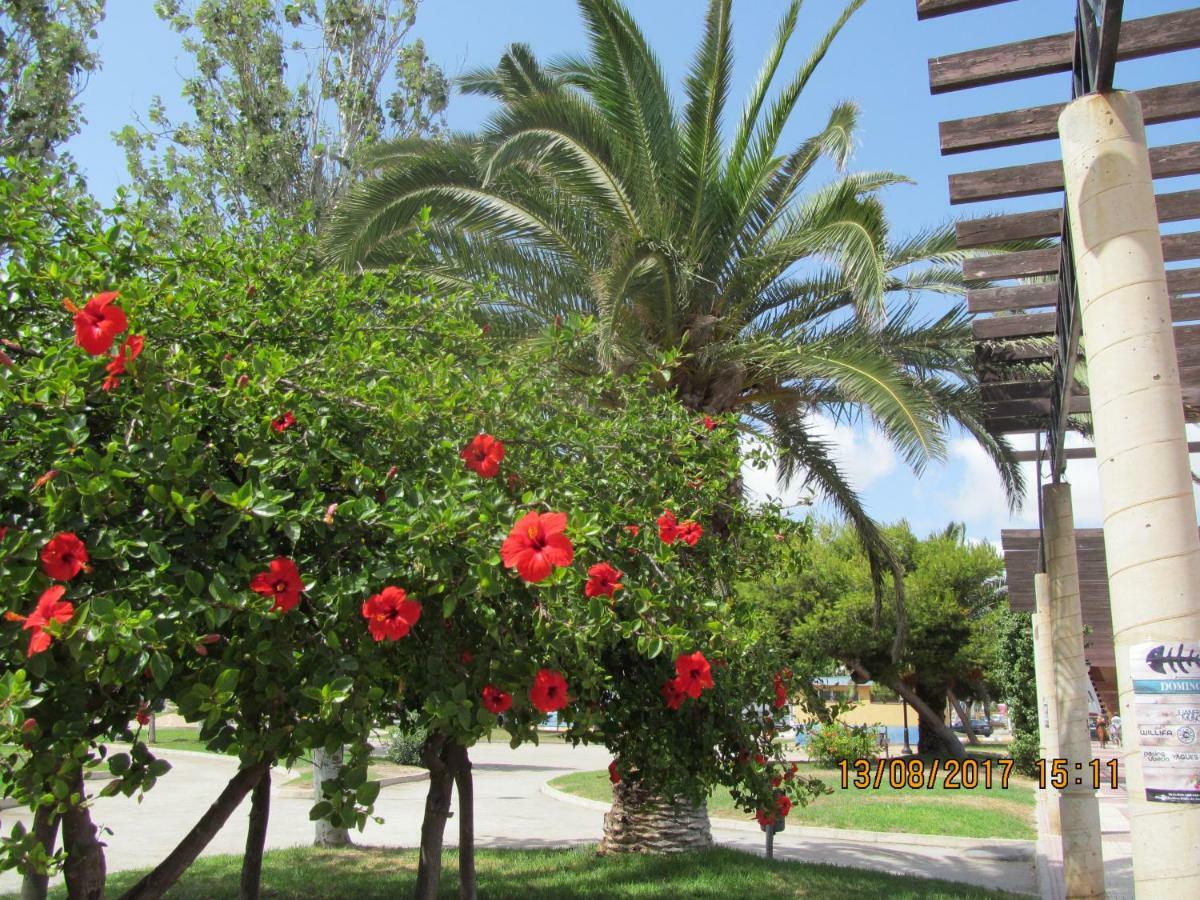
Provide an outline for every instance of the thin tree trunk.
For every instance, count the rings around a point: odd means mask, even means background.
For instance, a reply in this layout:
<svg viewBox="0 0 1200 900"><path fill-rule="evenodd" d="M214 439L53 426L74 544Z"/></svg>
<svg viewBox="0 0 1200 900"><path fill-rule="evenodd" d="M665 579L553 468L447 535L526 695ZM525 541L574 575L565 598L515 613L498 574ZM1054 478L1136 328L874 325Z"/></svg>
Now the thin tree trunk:
<svg viewBox="0 0 1200 900"><path fill-rule="evenodd" d="M599 853L615 853L628 852L660 854L710 848L714 845L705 803L694 804L680 798L670 799L654 795L636 781L636 773L626 773L620 782L613 786L613 805L604 817L604 835L599 848Z"/></svg>
<svg viewBox="0 0 1200 900"><path fill-rule="evenodd" d="M327 753L322 747L313 750L312 762L313 768L313 796L315 803L323 799L322 784L326 781L337 777L343 765L343 751L340 747L335 753ZM334 825L324 818L315 822L314 846L323 847L345 847L353 845L348 827Z"/></svg>
<svg viewBox="0 0 1200 900"><path fill-rule="evenodd" d="M450 815L451 798L454 780L447 751L448 738L441 734L432 734L427 738L423 751L423 759L429 772L430 780L421 832L421 843L415 897L419 900L436 900L439 892L445 824Z"/></svg>
<svg viewBox="0 0 1200 900"><path fill-rule="evenodd" d="M454 749L456 757L454 768L454 775L457 792L457 814L459 818L459 891L460 900L477 900L477 881L475 865L474 840L474 815L472 766L467 748L457 744Z"/></svg>
<svg viewBox="0 0 1200 900"><path fill-rule="evenodd" d="M251 794L251 806L245 851L243 859L239 893L239 900L258 900L260 894L262 866L269 821L270 809L271 769L267 768L263 773Z"/></svg>
<svg viewBox="0 0 1200 900"><path fill-rule="evenodd" d="M918 753L929 752L931 748L957 759L965 759L967 754L956 734L918 693L915 688L909 686L899 679L894 679L886 684L898 693L918 715L920 728L918 738Z"/></svg>
<svg viewBox="0 0 1200 900"><path fill-rule="evenodd" d="M53 854L59 827L59 818L51 808L42 806L35 811L31 829L33 835L43 848L48 856ZM21 892L21 900L47 900L49 875L29 871L24 873Z"/></svg>
<svg viewBox="0 0 1200 900"><path fill-rule="evenodd" d="M157 900L176 883L225 823L244 798L262 778L263 773L270 768L272 762L264 760L242 769L232 778L214 802L177 846L155 869L148 873L124 894L119 900Z"/></svg>
<svg viewBox="0 0 1200 900"><path fill-rule="evenodd" d="M965 733L971 745L978 745L979 741L974 731L970 718L969 711L964 710L963 704L959 700L953 691L948 689L947 696L957 716L963 724Z"/></svg>
<svg viewBox="0 0 1200 900"><path fill-rule="evenodd" d="M98 829L92 821L89 809L86 805L86 795L82 771L75 784L79 800L77 804L69 804L62 817L63 841L67 856L63 871L69 900L103 900L105 890L106 868L104 845L97 837Z"/></svg>

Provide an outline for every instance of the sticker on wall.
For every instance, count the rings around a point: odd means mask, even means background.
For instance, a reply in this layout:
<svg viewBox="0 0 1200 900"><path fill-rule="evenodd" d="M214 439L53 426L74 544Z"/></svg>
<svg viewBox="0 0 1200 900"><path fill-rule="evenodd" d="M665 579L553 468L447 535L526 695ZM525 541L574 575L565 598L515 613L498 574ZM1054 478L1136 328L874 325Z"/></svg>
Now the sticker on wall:
<svg viewBox="0 0 1200 900"><path fill-rule="evenodd" d="M1130 648L1130 675L1132 680L1146 800L1154 802L1200 804L1200 642L1146 642Z"/></svg>

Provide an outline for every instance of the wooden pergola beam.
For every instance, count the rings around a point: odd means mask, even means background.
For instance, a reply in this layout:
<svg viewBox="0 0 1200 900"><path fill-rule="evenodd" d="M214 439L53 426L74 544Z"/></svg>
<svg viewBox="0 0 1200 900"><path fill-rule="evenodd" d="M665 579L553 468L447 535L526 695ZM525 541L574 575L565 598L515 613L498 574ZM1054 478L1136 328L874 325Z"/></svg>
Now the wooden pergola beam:
<svg viewBox="0 0 1200 900"><path fill-rule="evenodd" d="M1061 234L1062 208L999 215L963 220L956 223L956 239L959 248L966 249L1019 240L1056 237ZM1200 218L1200 189L1161 193L1155 198L1160 223Z"/></svg>
<svg viewBox="0 0 1200 900"><path fill-rule="evenodd" d="M1057 121L1066 103L1057 103L1011 111L944 121L939 124L941 154L945 155L1018 145L1058 138ZM1148 125L1172 122L1200 116L1200 81L1166 86L1136 92L1142 106L1144 122Z"/></svg>
<svg viewBox="0 0 1200 900"><path fill-rule="evenodd" d="M928 63L931 94L936 94L1044 75L1070 72L1072 67L1074 32L1053 35L932 58ZM1200 8L1122 22L1117 60L1127 60L1200 47Z"/></svg>
<svg viewBox="0 0 1200 900"><path fill-rule="evenodd" d="M918 19L923 20L982 8L1012 1L1013 0L917 0L917 13Z"/></svg>
<svg viewBox="0 0 1200 900"><path fill-rule="evenodd" d="M950 203L956 205L967 203L1018 197L1061 191L1063 186L1062 162L1055 161L1005 167L949 175ZM1153 148L1149 150L1152 175L1156 178L1173 177L1200 173L1200 142L1190 142Z"/></svg>

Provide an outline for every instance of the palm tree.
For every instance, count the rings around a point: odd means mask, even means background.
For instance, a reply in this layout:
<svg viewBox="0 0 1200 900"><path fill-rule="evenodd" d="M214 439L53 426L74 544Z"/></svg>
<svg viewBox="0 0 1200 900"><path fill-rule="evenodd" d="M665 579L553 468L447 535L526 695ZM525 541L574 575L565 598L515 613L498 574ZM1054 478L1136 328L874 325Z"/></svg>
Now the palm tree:
<svg viewBox="0 0 1200 900"><path fill-rule="evenodd" d="M907 180L891 172L845 172L854 144L857 109L851 101L835 104L820 129L791 149L780 149L781 135L830 44L865 0L852 0L795 73L773 92L781 61L797 27L800 0L791 3L728 141L724 127L731 66L731 0L709 0L702 43L687 76L682 113L675 108L662 66L621 0L577 0L589 34L589 53L540 63L526 45L513 45L495 67L470 72L459 81L463 91L493 97L500 106L479 135L460 135L443 142L401 141L381 146L367 164L372 173L341 201L326 236L331 255L346 267L383 268L413 254L413 233L425 232L427 272L450 290L494 279L499 298L485 310L496 334L529 336L564 314L585 314L597 320L596 364L620 370L677 350L668 387L692 410L737 416L746 426L772 439L783 478L800 477L842 510L860 534L878 583L900 567L819 429L818 414L840 421L867 419L884 433L915 470L943 454L950 425L957 424L975 437L995 461L1012 496L1019 496L1020 475L1005 443L984 430L972 368L969 330L961 309L930 320L917 317L919 292L962 293L953 229L946 226L902 239L890 238L880 190ZM810 190L811 175L824 159L837 167L832 181Z"/></svg>

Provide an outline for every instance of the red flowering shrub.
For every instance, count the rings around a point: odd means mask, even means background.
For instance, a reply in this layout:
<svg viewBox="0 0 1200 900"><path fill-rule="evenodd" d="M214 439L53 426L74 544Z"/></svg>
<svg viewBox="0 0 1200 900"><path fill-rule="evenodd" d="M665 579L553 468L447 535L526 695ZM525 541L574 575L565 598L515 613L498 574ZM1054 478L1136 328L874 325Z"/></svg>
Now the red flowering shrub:
<svg viewBox="0 0 1200 900"><path fill-rule="evenodd" d="M367 620L370 633L375 641L389 640L395 641L408 636L412 628L420 618L422 610L420 603L407 598L405 589L393 586L386 586L381 592L370 597L362 606L362 615Z"/></svg>
<svg viewBox="0 0 1200 900"><path fill-rule="evenodd" d="M460 455L468 468L485 478L492 478L498 474L500 464L504 457L505 451L504 445L490 434L482 433L474 438L462 451Z"/></svg>
<svg viewBox="0 0 1200 900"><path fill-rule="evenodd" d="M588 580L585 586L585 593L586 597L602 596L613 597L616 591L624 586L619 583L622 576L621 572L607 562L603 562L592 566L588 570Z"/></svg>
<svg viewBox="0 0 1200 900"><path fill-rule="evenodd" d="M482 698L484 706L491 714L499 715L511 708L513 698L510 694L491 684L487 684L482 690Z"/></svg>
<svg viewBox="0 0 1200 900"><path fill-rule="evenodd" d="M30 656L49 650L53 635L49 628L52 622L63 623L69 622L74 613L73 603L61 600L67 589L59 584L46 589L39 598L35 608L28 616L23 616L11 611L5 612L5 621L22 622L24 630L31 632L27 653Z"/></svg>
<svg viewBox="0 0 1200 900"><path fill-rule="evenodd" d="M274 599L272 609L287 613L299 603L303 585L298 569L293 561L285 557L277 557L270 563L268 571L256 574L250 581L250 589L255 592Z"/></svg>
<svg viewBox="0 0 1200 900"><path fill-rule="evenodd" d="M43 571L51 578L62 581L68 581L76 577L87 565L89 557L86 545L75 533L65 532L57 535L44 546L40 555Z"/></svg>
<svg viewBox="0 0 1200 900"><path fill-rule="evenodd" d="M563 709L569 702L567 682L561 673L543 668L538 671L529 690L530 700L534 707L543 713L551 713Z"/></svg>
<svg viewBox="0 0 1200 900"><path fill-rule="evenodd" d="M570 565L574 556L573 544L565 534L568 516L564 513L541 513L532 510L516 522L501 548L501 558L505 566L516 569L521 578L530 583L544 582L556 568Z"/></svg>
<svg viewBox="0 0 1200 900"><path fill-rule="evenodd" d="M113 302L119 297L118 292L104 292L92 296L81 310L69 301L65 301L66 308L74 313L75 342L91 355L103 355L108 353L116 337L128 327L128 322L124 311Z"/></svg>

